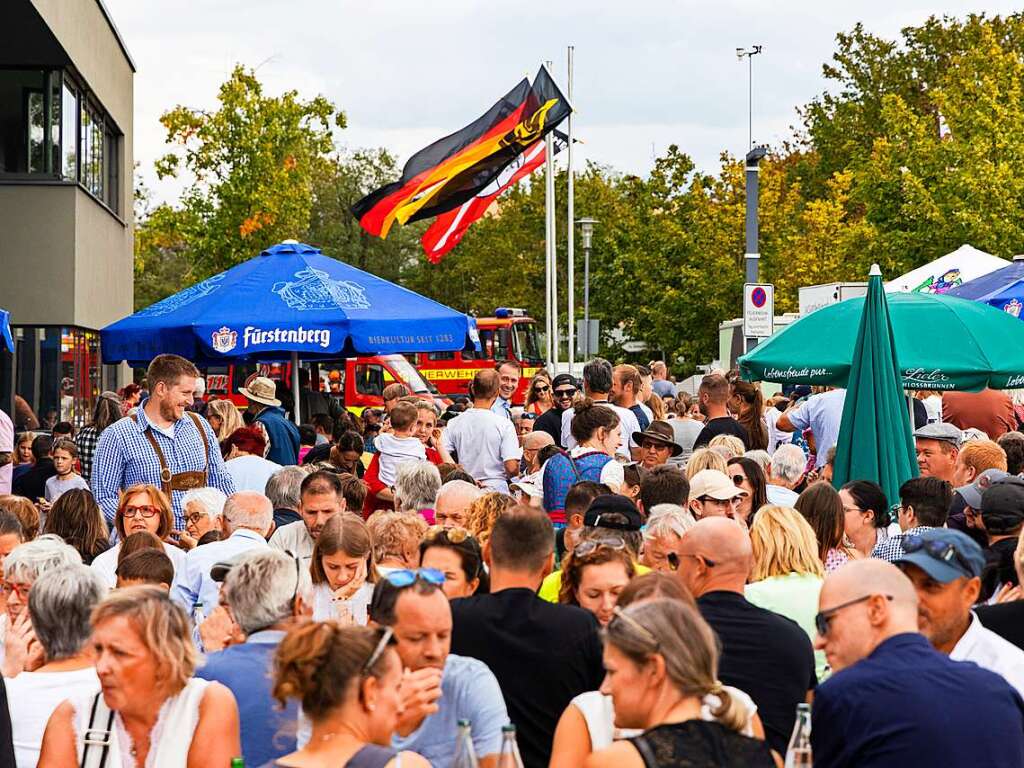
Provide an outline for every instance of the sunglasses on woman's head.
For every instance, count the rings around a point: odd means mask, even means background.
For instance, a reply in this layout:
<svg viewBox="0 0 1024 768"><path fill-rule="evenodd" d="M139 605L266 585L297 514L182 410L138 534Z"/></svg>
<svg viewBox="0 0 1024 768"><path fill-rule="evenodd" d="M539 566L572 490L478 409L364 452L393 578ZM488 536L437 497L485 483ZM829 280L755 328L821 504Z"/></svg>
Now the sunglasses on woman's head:
<svg viewBox="0 0 1024 768"><path fill-rule="evenodd" d="M415 570L407 569L394 570L383 577L392 585L399 588L405 588L411 586L418 581L438 586L443 585L445 581L444 573L434 568L420 568Z"/></svg>
<svg viewBox="0 0 1024 768"><path fill-rule="evenodd" d="M453 544L458 544L463 542L471 536L465 528L456 526L448 528L439 525L429 527L424 537L424 541L434 541L440 538L445 538L449 542Z"/></svg>

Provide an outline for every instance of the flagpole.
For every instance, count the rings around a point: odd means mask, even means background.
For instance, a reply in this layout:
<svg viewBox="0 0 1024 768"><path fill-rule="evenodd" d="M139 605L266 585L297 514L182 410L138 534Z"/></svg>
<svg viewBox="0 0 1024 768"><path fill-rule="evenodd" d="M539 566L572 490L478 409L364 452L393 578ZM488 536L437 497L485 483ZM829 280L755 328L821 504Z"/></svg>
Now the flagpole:
<svg viewBox="0 0 1024 768"><path fill-rule="evenodd" d="M546 143L545 209L545 300L546 340L545 351L547 364L553 366L554 359L552 353L554 338L552 316L552 293L553 277L552 273L553 263L551 249L551 221L552 217L550 183L550 144ZM550 61L548 65L550 69Z"/></svg>
<svg viewBox="0 0 1024 768"><path fill-rule="evenodd" d="M568 357L569 373L572 374L575 362L575 295L574 272L574 181L573 158L573 113L569 111L567 129L568 138L566 150L567 154L567 283L568 287L567 308ZM573 104L573 70L574 46L569 45L567 52L567 86L569 103Z"/></svg>
<svg viewBox="0 0 1024 768"><path fill-rule="evenodd" d="M549 131L545 138L546 148L547 198L546 202L547 218L547 241L551 270L550 290L551 294L551 355L549 359L554 371L558 372L559 342L557 286L558 282L557 265L556 220L555 211L555 186L552 135ZM546 65L550 73L552 62L548 61Z"/></svg>

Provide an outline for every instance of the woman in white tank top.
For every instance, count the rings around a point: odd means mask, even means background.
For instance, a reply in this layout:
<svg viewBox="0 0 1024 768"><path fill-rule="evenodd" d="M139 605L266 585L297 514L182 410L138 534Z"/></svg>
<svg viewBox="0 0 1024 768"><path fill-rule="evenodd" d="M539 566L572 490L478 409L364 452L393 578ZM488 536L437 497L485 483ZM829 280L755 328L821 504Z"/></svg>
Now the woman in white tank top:
<svg viewBox="0 0 1024 768"><path fill-rule="evenodd" d="M165 590L153 587L135 587L116 591L100 604L93 616L93 647L96 657L96 671L102 687L100 694L64 701L49 719L41 750L39 768L66 768L75 764L91 768L198 768L229 765L232 758L241 756L238 709L230 691L218 683L192 678L197 659L188 620L181 608L171 602Z"/></svg>

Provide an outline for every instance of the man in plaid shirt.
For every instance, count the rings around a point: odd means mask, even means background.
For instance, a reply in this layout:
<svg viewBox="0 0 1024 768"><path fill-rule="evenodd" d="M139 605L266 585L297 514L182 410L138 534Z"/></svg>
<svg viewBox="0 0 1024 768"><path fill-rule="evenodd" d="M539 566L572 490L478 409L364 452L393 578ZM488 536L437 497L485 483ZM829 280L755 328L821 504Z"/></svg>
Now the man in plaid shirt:
<svg viewBox="0 0 1024 768"><path fill-rule="evenodd" d="M215 433L204 419L186 411L193 401L193 392L198 371L191 362L179 356L166 354L154 358L146 373L151 396L140 404L136 417L122 419L102 431L93 460L91 483L92 491L108 523L112 524L116 514L121 491L136 484L149 484L161 489L170 497L177 530L184 529L184 515L181 504L184 492L192 488L207 486L217 488L229 496L236 491L232 477L226 471Z"/></svg>

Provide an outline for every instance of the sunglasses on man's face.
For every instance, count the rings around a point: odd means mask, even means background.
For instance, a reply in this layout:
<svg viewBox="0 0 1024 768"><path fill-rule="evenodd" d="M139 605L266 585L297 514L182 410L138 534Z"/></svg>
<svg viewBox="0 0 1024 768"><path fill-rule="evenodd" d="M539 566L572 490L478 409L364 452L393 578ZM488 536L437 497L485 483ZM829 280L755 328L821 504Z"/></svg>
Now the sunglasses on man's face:
<svg viewBox="0 0 1024 768"><path fill-rule="evenodd" d="M568 399L573 397L577 391L574 387L570 389L562 389L554 391L555 396L561 399Z"/></svg>

